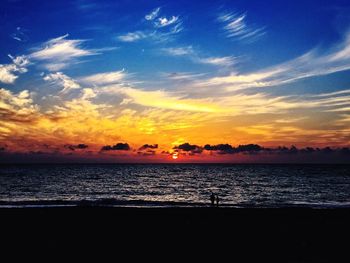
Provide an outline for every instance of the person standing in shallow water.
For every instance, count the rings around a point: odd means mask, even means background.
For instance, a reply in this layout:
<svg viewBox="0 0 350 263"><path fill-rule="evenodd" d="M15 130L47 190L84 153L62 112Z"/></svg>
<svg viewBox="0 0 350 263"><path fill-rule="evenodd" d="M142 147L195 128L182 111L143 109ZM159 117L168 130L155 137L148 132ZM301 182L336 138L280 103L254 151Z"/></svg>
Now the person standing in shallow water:
<svg viewBox="0 0 350 263"><path fill-rule="evenodd" d="M218 195L217 194L215 200L216 198L216 206L219 207L219 202L220 200Z"/></svg>
<svg viewBox="0 0 350 263"><path fill-rule="evenodd" d="M215 200L215 196L213 192L212 191L210 197L211 205L214 206Z"/></svg>

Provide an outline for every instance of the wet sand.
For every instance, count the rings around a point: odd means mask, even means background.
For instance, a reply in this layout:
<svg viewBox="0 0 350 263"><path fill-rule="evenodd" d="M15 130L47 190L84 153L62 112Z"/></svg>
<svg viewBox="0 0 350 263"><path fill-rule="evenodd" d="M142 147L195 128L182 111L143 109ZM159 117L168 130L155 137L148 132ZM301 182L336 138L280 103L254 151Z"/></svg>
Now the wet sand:
<svg viewBox="0 0 350 263"><path fill-rule="evenodd" d="M137 255L136 251L142 249L151 255L156 255L159 251L166 252L179 256L188 253L200 256L218 253L219 256L240 257L245 259L256 258L278 262L343 262L342 258L347 255L350 236L350 209L272 208L266 209L197 207L169 208L83 207L12 208L0 208L0 220L2 227L2 240L6 240L5 244L16 244L16 247L27 247L33 245L45 250L54 250L58 248L65 250L74 249L113 251L120 253L126 249L132 248L135 253L129 256Z"/></svg>

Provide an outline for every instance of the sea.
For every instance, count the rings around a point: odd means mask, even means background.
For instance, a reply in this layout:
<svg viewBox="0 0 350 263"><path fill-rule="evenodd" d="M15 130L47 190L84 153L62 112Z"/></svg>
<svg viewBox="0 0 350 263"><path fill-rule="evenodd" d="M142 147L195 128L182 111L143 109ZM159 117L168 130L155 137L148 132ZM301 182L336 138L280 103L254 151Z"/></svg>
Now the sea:
<svg viewBox="0 0 350 263"><path fill-rule="evenodd" d="M219 207L256 208L302 207L325 208L350 207L350 165L306 164L138 164L17 164L7 165L1 164L0 169L0 207L83 206L150 207L180 207L211 206L210 199L211 192L219 196Z"/></svg>

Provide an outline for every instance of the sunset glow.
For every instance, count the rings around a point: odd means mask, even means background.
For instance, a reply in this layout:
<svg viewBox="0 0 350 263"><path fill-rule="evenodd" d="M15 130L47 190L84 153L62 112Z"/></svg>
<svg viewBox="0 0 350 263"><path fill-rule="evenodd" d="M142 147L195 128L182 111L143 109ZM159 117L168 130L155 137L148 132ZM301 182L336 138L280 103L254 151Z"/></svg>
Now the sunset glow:
<svg viewBox="0 0 350 263"><path fill-rule="evenodd" d="M131 2L116 3L112 1L99 2L86 0L63 4L58 0L37 6L37 12L31 12L30 4L5 1L1 8L12 16L6 16L1 32L0 83L0 154L3 160L44 161L49 160L139 162L165 162L178 159L185 162L229 162L289 160L293 155L282 155L288 153L311 154L310 160L316 160L329 149L338 154L334 159L348 152L350 141L350 78L348 72L350 68L350 19L345 19L337 6L345 4L336 2L326 8L309 3L297 3L289 9L276 4L267 9L261 3L206 1L200 3L140 1L136 8ZM309 17L314 17L320 24L311 23ZM262 148L240 147L252 144ZM293 35L289 31L284 28L293 28ZM294 161L305 159L299 156Z"/></svg>

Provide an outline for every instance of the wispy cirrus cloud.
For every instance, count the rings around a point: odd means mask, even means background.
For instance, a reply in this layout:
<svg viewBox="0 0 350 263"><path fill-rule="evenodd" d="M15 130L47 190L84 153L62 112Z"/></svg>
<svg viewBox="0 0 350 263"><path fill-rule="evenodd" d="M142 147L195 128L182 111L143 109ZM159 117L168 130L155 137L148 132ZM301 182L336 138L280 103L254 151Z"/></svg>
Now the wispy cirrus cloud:
<svg viewBox="0 0 350 263"><path fill-rule="evenodd" d="M12 62L11 64L0 64L0 82L2 82L8 84L13 84L18 77L17 73L23 73L27 72L27 67L30 63L28 58L26 57L28 56L20 56L14 57L10 55L8 55Z"/></svg>
<svg viewBox="0 0 350 263"><path fill-rule="evenodd" d="M218 17L218 21L223 23L225 24L223 27L227 37L233 39L242 40L240 41L244 40L247 42L253 42L266 33L264 27L255 27L247 24L246 20L247 16L247 14L246 13L242 14L232 13L225 13L227 14L223 14Z"/></svg>
<svg viewBox="0 0 350 263"><path fill-rule="evenodd" d="M144 20L146 28L138 30L131 32L127 32L116 37L117 40L123 42L134 42L142 40L147 39L157 42L164 42L172 40L175 36L183 30L182 21L180 16L172 16L168 17L161 14L161 8L160 7L153 9L150 13L145 15Z"/></svg>
<svg viewBox="0 0 350 263"><path fill-rule="evenodd" d="M181 47L174 47L162 48L161 51L165 54L172 56L194 56L196 53L193 48L192 46L185 46Z"/></svg>
<svg viewBox="0 0 350 263"><path fill-rule="evenodd" d="M159 7L156 8L149 13L150 14L145 15L145 19L148 20L153 20L157 17L159 13L161 8Z"/></svg>
<svg viewBox="0 0 350 263"><path fill-rule="evenodd" d="M199 63L212 65L229 67L234 65L237 61L237 58L233 56L225 56L223 57L216 57L198 58L197 60Z"/></svg>
<svg viewBox="0 0 350 263"><path fill-rule="evenodd" d="M345 36L345 40L323 52L321 52L316 49L310 51L296 58L277 65L272 66L253 72L242 74L238 72L232 72L228 75L224 76L218 76L198 81L196 86L208 87L209 86L220 86L228 91L232 91L250 88L269 87L291 83L302 79L332 74L338 72L350 70L350 32Z"/></svg>
<svg viewBox="0 0 350 263"><path fill-rule="evenodd" d="M117 36L117 38L119 41L126 42L135 42L146 38L150 36L146 32L138 31L134 31L136 32L131 32L121 35Z"/></svg>
<svg viewBox="0 0 350 263"><path fill-rule="evenodd" d="M165 109L186 111L199 112L216 112L218 107L205 100L201 101L183 98L176 94L162 90L144 90L136 88L126 87L121 87L117 85L111 85L109 86L103 87L99 90L101 94L103 93L111 95L123 95L130 99L129 103L133 103L148 107L151 107Z"/></svg>
<svg viewBox="0 0 350 263"><path fill-rule="evenodd" d="M171 80L176 81L191 81L199 78L204 76L206 74L202 73L198 73L184 72L174 72L170 73L167 73L161 74Z"/></svg>
<svg viewBox="0 0 350 263"><path fill-rule="evenodd" d="M96 86L103 85L120 83L126 80L126 78L130 75L126 73L124 69L123 70L111 72L107 72L101 73L96 74L80 78L79 81L83 82L89 85L98 85Z"/></svg>
<svg viewBox="0 0 350 263"><path fill-rule="evenodd" d="M50 40L46 42L36 51L30 54L29 58L40 61L44 61L44 67L51 71L57 71L68 67L71 63L76 62L77 59L83 57L97 55L101 54L101 52L116 49L114 48L86 49L81 46L87 41L85 40L75 39L66 39L70 35L66 34L66 35L56 38Z"/></svg>
<svg viewBox="0 0 350 263"><path fill-rule="evenodd" d="M233 66L237 61L237 57L232 56L214 57L206 57L202 56L191 46L184 46L182 47L174 47L162 48L161 51L163 53L170 56L183 56L188 58L194 62L196 63L227 67Z"/></svg>
<svg viewBox="0 0 350 263"><path fill-rule="evenodd" d="M57 73L52 73L45 75L43 79L61 87L63 87L63 89L59 92L63 94L67 93L72 90L76 89L80 89L81 87L76 81L66 75L61 72L55 72Z"/></svg>
<svg viewBox="0 0 350 263"><path fill-rule="evenodd" d="M12 39L13 39L20 42L24 42L28 41L29 38L28 37L25 31L26 31L26 30L20 27L17 27L15 31L15 32L10 35Z"/></svg>
<svg viewBox="0 0 350 263"><path fill-rule="evenodd" d="M165 17L161 17L156 20L158 21L155 21L154 25L159 28L164 27L166 27L176 23L177 23L181 22L179 20L179 16L173 16L169 18Z"/></svg>

